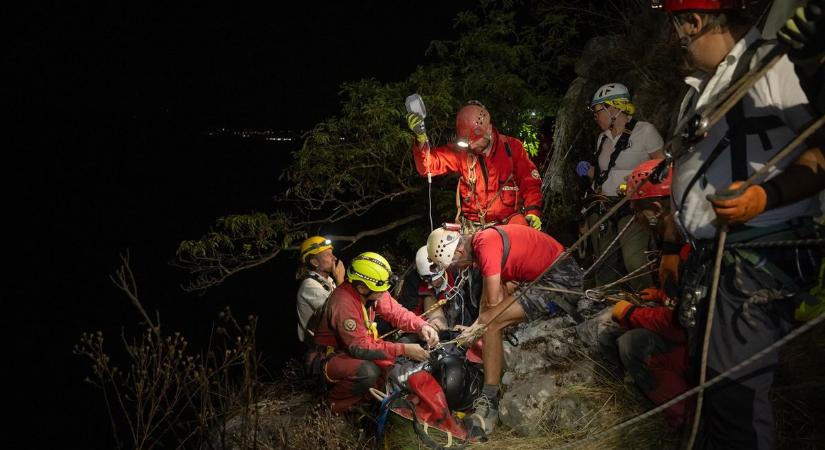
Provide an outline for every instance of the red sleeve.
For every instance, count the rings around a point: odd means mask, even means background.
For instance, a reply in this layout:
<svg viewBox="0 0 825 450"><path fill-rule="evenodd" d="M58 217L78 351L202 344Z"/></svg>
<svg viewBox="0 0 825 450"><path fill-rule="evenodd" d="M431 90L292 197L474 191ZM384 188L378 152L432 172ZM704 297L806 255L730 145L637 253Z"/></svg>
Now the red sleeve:
<svg viewBox="0 0 825 450"><path fill-rule="evenodd" d="M403 344L374 339L365 324L363 314L359 304L353 302L339 301L335 305L331 313L330 324L335 330L348 353L355 358L369 360L393 359L403 354ZM404 308L398 305L399 308Z"/></svg>
<svg viewBox="0 0 825 450"><path fill-rule="evenodd" d="M686 342L685 332L677 322L674 316L674 311L666 307L639 307L634 309L632 314L626 319L628 328L643 328L651 331L671 342L682 343Z"/></svg>
<svg viewBox="0 0 825 450"><path fill-rule="evenodd" d="M509 141L512 152L514 168L514 176L519 188L519 192L522 198L525 209L525 214L534 214L540 217L542 204L541 183L540 175L534 163L530 160L528 155L523 146L522 142L517 139L510 138Z"/></svg>
<svg viewBox="0 0 825 450"><path fill-rule="evenodd" d="M412 151L417 171L422 176L426 176L428 172L434 175L439 175L447 173L459 172L461 169L459 157L459 153L452 150L445 146L440 146L427 151L425 146L419 146L416 140L413 142Z"/></svg>
<svg viewBox="0 0 825 450"><path fill-rule="evenodd" d="M393 326L407 332L419 332L421 328L427 322L398 303L389 293L385 293L376 303L375 308L378 313Z"/></svg>

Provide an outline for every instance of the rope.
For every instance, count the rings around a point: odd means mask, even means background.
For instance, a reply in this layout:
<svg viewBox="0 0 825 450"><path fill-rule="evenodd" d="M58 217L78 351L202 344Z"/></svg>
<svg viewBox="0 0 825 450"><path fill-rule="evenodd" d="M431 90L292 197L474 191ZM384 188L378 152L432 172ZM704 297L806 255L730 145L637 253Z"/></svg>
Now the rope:
<svg viewBox="0 0 825 450"><path fill-rule="evenodd" d="M724 245L727 237L728 229L724 224L719 231L717 247L714 262L714 269L712 277L711 291L708 306L708 311L705 323L705 328L702 347L699 384L703 384L706 380L707 358L713 322L721 268L721 263L724 252ZM697 435L703 401L704 392L700 390L697 400L693 422L687 448L692 450Z"/></svg>
<svg viewBox="0 0 825 450"><path fill-rule="evenodd" d="M417 317L424 318L434 311L444 305L448 302L453 300L459 294L462 287L466 280L469 279L469 270L464 270L459 274L457 283L449 289L445 295L445 298L440 300L434 304L427 310ZM381 339L394 335L402 331L401 329L396 329L391 331L390 331L379 337Z"/></svg>
<svg viewBox="0 0 825 450"><path fill-rule="evenodd" d="M766 354L782 346L817 325L825 321L825 313L820 315L787 334L786 336L724 372L706 382L695 387L664 403L659 406L599 433L595 434L574 442L563 445L559 449L564 449L578 447L585 443L607 435L637 423L663 411L673 405L683 400L716 384L735 372L757 360Z"/></svg>
<svg viewBox="0 0 825 450"><path fill-rule="evenodd" d="M583 279L598 267L598 266L608 255L614 253L610 250L612 250L613 246L618 242L621 237L630 227L635 220L631 218L628 222L611 242L608 246L590 267L583 273L582 277Z"/></svg>
<svg viewBox="0 0 825 450"><path fill-rule="evenodd" d="M725 247L731 249L744 248L764 248L787 247L804 247L825 246L825 239L819 238L814 238L810 239L786 240L769 241L747 242L728 244Z"/></svg>

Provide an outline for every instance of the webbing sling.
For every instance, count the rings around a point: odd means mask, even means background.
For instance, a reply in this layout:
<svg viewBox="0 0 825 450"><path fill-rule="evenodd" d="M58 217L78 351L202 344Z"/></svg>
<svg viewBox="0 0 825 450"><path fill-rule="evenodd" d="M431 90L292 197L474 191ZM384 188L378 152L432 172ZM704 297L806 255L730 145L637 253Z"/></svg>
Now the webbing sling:
<svg viewBox="0 0 825 450"><path fill-rule="evenodd" d="M758 134L764 150L772 150L772 145L767 135L768 130L780 127L784 124L778 117L773 115L754 117L744 117L743 98L732 107L726 115L728 130L725 135L713 149L686 186L678 210L681 214L687 197L696 182L703 178L709 167L721 154L729 146L731 150L731 159L732 181L748 179L747 148L747 135ZM740 57L731 79L730 85L734 84L748 72L751 61L759 47L768 42L760 39L751 44Z"/></svg>
<svg viewBox="0 0 825 450"><path fill-rule="evenodd" d="M600 171L597 175L594 183L597 191L601 191L601 186L606 180L610 172L614 167L618 158L620 153L629 147L631 134L637 123L636 118L632 118L625 126L620 137L616 143L610 157L606 170ZM596 155L597 160L602 147L607 137L605 134L597 146Z"/></svg>

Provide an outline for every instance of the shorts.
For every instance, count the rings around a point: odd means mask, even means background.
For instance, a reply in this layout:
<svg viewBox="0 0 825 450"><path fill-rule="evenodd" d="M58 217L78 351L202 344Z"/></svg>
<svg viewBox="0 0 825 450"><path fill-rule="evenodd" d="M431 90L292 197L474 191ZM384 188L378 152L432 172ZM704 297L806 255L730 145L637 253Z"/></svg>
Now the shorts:
<svg viewBox="0 0 825 450"><path fill-rule="evenodd" d="M525 311L526 321L533 321L549 317L557 313L560 308L553 300L560 299L575 306L579 296L575 295L549 291L540 289L542 287L549 287L577 291L582 291L582 279L583 271L572 256L567 256L564 260L558 261L552 269L535 282L528 283L524 286L531 286L522 291L522 287L516 291L517 301Z"/></svg>

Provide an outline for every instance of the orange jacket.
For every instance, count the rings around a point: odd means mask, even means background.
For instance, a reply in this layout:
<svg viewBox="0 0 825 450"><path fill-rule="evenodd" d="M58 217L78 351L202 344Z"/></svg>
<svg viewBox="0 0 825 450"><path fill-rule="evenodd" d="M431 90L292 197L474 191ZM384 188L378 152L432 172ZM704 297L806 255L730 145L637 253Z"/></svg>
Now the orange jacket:
<svg viewBox="0 0 825 450"><path fill-rule="evenodd" d="M375 360L391 359L404 354L404 344L375 339L369 329L364 316L360 295L349 282L345 282L334 290L325 304L321 319L314 331L314 341L316 345L332 347L337 350L341 350L358 359ZM370 321L374 321L376 312L392 325L408 332L419 332L426 322L402 306L387 292L366 311Z"/></svg>
<svg viewBox="0 0 825 450"><path fill-rule="evenodd" d="M428 151L414 142L412 150L417 170L421 176L454 173L460 174L459 191L462 214L465 218L479 223L482 214L485 222L502 222L514 214L519 213L540 215L542 202L540 174L518 139L501 134L494 129L492 135L493 144L489 154L476 156L469 151L456 151L446 146L436 147ZM504 143L509 143L510 156Z"/></svg>

